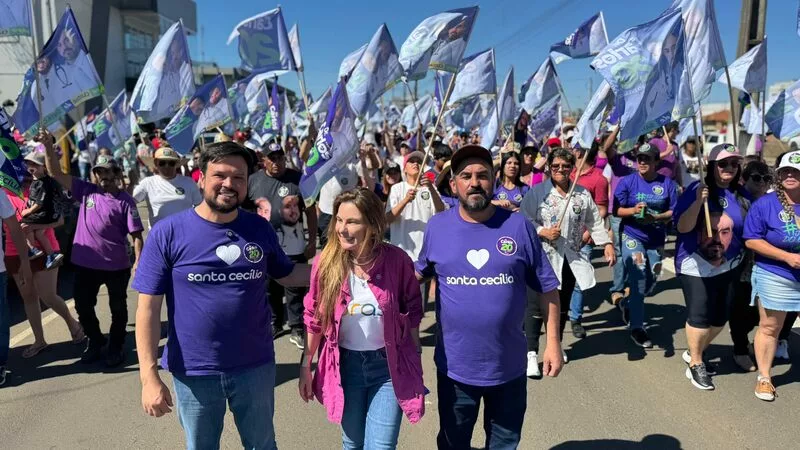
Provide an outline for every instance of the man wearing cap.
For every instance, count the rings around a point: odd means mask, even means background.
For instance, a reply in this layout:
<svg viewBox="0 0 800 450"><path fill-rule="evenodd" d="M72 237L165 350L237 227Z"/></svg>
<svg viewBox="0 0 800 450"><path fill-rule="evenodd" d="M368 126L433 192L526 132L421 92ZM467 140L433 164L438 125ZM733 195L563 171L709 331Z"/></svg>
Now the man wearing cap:
<svg viewBox="0 0 800 450"><path fill-rule="evenodd" d="M134 176L129 186L129 191L137 202L146 201L151 227L155 225L158 221L172 214L194 207L202 201L202 197L196 183L190 178L177 173L180 156L172 148L163 146L155 152L154 163L157 174L145 178L137 184Z"/></svg>
<svg viewBox="0 0 800 450"><path fill-rule="evenodd" d="M421 151L414 151L405 156L403 168L405 180L392 186L386 206L386 220L390 227L391 243L403 249L415 262L422 247L423 237L427 223L433 215L444 210L445 206L441 199L437 190L432 187L432 182L428 177L422 176L421 167L424 155Z"/></svg>
<svg viewBox="0 0 800 450"><path fill-rule="evenodd" d="M481 401L484 400L484 427L487 431L486 448L518 448L527 402L526 345L523 327L527 298L526 285L539 293L547 325L547 346L543 357L544 373L548 376L557 376L563 364L559 339L559 310L557 290L559 284L533 226L524 216L492 205L494 180L491 154L486 148L468 144L454 153L451 163L453 176L449 184L459 200L459 207L434 216L428 223L416 268L420 279L435 278L437 282L437 332L434 358L437 368L437 385L440 430L437 439L438 449L460 449L469 448Z"/></svg>
<svg viewBox="0 0 800 450"><path fill-rule="evenodd" d="M273 225L284 253L295 263L305 263L316 255L316 242L317 216L315 208L306 208L299 187L301 172L287 168L286 154L279 144L272 142L266 146L262 153L264 169L249 176L245 208L256 212ZM290 341L300 349L304 349L303 332L303 299L308 289L301 287L285 287L273 279L270 279L268 296L272 311L272 326L273 338L280 336L285 321L291 330ZM289 203L297 204L306 217L306 228L311 231L307 240L302 232L302 220L299 227L295 227L296 219L286 217L282 212ZM287 236L284 232L284 225L292 225L288 232L293 235ZM284 314L283 296L286 296L286 314Z"/></svg>
<svg viewBox="0 0 800 450"><path fill-rule="evenodd" d="M136 270L143 245L142 233L143 229L135 201L128 193L120 190L117 183L122 171L110 156L100 155L91 171L98 183L91 184L63 173L57 160L49 133L44 132L42 138L45 143L47 172L65 189L71 192L74 198L80 205L71 258L71 262L75 267L74 294L76 310L81 324L88 338L87 346L81 358L84 363L95 362L101 358L106 339L101 330L95 311L98 291L103 284L107 288L112 319L109 335L106 362L108 366L116 366L124 362L124 345L128 318L127 303L127 289L132 270ZM135 259L132 266L128 252L128 235L132 236Z"/></svg>

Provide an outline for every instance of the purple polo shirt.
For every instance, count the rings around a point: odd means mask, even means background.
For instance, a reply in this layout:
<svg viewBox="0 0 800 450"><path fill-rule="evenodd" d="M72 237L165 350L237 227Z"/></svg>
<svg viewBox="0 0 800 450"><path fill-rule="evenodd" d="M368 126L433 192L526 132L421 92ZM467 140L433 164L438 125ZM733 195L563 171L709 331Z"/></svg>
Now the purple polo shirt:
<svg viewBox="0 0 800 450"><path fill-rule="evenodd" d="M127 244L127 235L144 230L134 199L127 192L121 191L115 195L104 192L97 185L73 178L71 190L74 199L80 203L79 213L73 245L71 260L75 265L92 269L105 270L123 270L131 267Z"/></svg>

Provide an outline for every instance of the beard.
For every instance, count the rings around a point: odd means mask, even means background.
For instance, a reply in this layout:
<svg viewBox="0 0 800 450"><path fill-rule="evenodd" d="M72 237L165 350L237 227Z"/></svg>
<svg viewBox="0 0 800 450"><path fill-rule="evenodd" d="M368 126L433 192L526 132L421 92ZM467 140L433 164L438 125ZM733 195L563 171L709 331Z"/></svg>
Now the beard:
<svg viewBox="0 0 800 450"><path fill-rule="evenodd" d="M468 212L479 212L484 210L491 205L491 198L487 192L480 188L471 189L467 191L465 198L458 197L460 203ZM471 200L470 196L475 194L480 195L480 198L476 200Z"/></svg>
<svg viewBox="0 0 800 450"><path fill-rule="evenodd" d="M235 203L231 205L227 205L216 201L216 197L220 194L230 192L226 190L220 190L219 193L213 193L210 195L204 195L204 201L212 210L222 214L226 214L234 211L240 206L242 202L239 198L238 194L234 191L229 191L234 195L236 199Z"/></svg>

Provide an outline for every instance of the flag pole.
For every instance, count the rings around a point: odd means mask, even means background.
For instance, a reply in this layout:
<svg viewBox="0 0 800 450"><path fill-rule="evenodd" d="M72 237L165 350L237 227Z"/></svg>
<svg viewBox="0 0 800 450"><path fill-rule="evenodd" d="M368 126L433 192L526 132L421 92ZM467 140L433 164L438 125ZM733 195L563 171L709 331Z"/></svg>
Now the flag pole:
<svg viewBox="0 0 800 450"><path fill-rule="evenodd" d="M703 203L703 207L706 226L707 235L709 238L713 236L711 227L710 212L707 198ZM691 70L686 70L689 86L689 92L691 104L695 105L694 96L691 87L693 85L692 81ZM704 179L702 167L703 152L699 152L699 161L698 168L701 184ZM698 143L698 149L702 147L699 146L700 138L695 125L695 136ZM684 60L687 60L687 46L683 45ZM728 79L729 92L731 92L731 102L733 106L733 100L732 91L730 91L730 79ZM698 111L702 117L701 109L698 106ZM727 64L725 68L726 74L728 74ZM684 32L684 43L685 41L685 30ZM734 137L736 137L736 133L734 131ZM734 114L733 109L730 113ZM692 123L695 122L693 117Z"/></svg>
<svg viewBox="0 0 800 450"><path fill-rule="evenodd" d="M440 109L434 128L434 137L437 131L444 113L444 110L446 106L454 87L455 80L458 73L454 73L448 85L448 87L442 102ZM433 141L433 135L426 148L425 154L421 166L421 171L423 170L427 162L431 149ZM417 188L422 177L423 176L419 176L416 182L415 189Z"/></svg>
<svg viewBox="0 0 800 450"><path fill-rule="evenodd" d="M419 111L417 107L417 100L414 95L409 85L406 77L401 77L401 81L405 86L408 91L411 98L414 111L416 116L419 123L419 128L423 127L423 122L420 115ZM420 148L424 146L424 133L418 140L418 145Z"/></svg>
<svg viewBox="0 0 800 450"><path fill-rule="evenodd" d="M761 134L762 146L761 150L758 154L759 160L763 160L764 147L766 143L765 119L766 109L766 95L767 93L766 90L761 94L761 100L762 105L761 112Z"/></svg>
<svg viewBox="0 0 800 450"><path fill-rule="evenodd" d="M44 129L44 120L42 108L42 104L41 83L38 68L37 69L39 46L37 43L38 37L35 16L34 12L35 8L35 0L31 0L31 28L32 33L31 40L33 51L33 58L34 60L32 68L35 76L37 89L35 93L36 97L37 107L39 115L39 133Z"/></svg>
<svg viewBox="0 0 800 450"><path fill-rule="evenodd" d="M298 71L299 75L298 80L300 85L301 93L306 110L309 111L310 106L307 94L304 76L304 71ZM309 116L310 118L310 113ZM312 120L314 119L309 119Z"/></svg>
<svg viewBox="0 0 800 450"><path fill-rule="evenodd" d="M727 63L724 68L728 87L730 101L731 111L731 122L733 130L733 134L734 146L738 147L737 117L732 85L731 84L731 80ZM709 231L709 236L711 235ZM688 77L691 78L691 75Z"/></svg>

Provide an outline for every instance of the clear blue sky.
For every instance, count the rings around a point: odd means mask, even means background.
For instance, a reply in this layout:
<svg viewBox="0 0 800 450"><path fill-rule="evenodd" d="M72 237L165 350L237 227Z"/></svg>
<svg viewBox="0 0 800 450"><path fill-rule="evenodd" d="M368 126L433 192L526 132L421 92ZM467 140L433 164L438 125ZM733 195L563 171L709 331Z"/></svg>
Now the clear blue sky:
<svg viewBox="0 0 800 450"><path fill-rule="evenodd" d="M671 0L495 0L478 2L480 12L465 56L491 47L495 48L499 84L512 64L515 69L515 90L536 70L548 53L550 45L565 38L582 22L600 10L604 12L609 38L612 39L625 29L652 19L669 6ZM396 2L368 0L330 1L304 0L282 4L287 29L299 22L306 80L309 90L315 97L335 81L342 58L369 40L381 23L386 22L398 50L408 35L422 19L444 10L474 5L474 0L403 0ZM279 4L257 0L197 0L198 27L203 27L202 46L206 61L215 61L223 67L240 65L236 44L226 45L227 38L235 25L245 18L273 8ZM769 38L768 61L768 84L800 77L798 51L800 40L796 33L797 0L769 0L766 25ZM562 62L557 68L571 108L583 107L589 99L589 79L596 88L601 79L589 66L591 58ZM715 0L716 12L726 57L730 63L735 59L741 7L740 0ZM706 102L723 102L728 100L726 86L717 84ZM296 74L288 74L280 78L279 83L299 92ZM190 40L192 58L201 60L199 36ZM432 74L419 84L420 95L432 90ZM401 96L400 88L396 87L394 93Z"/></svg>

